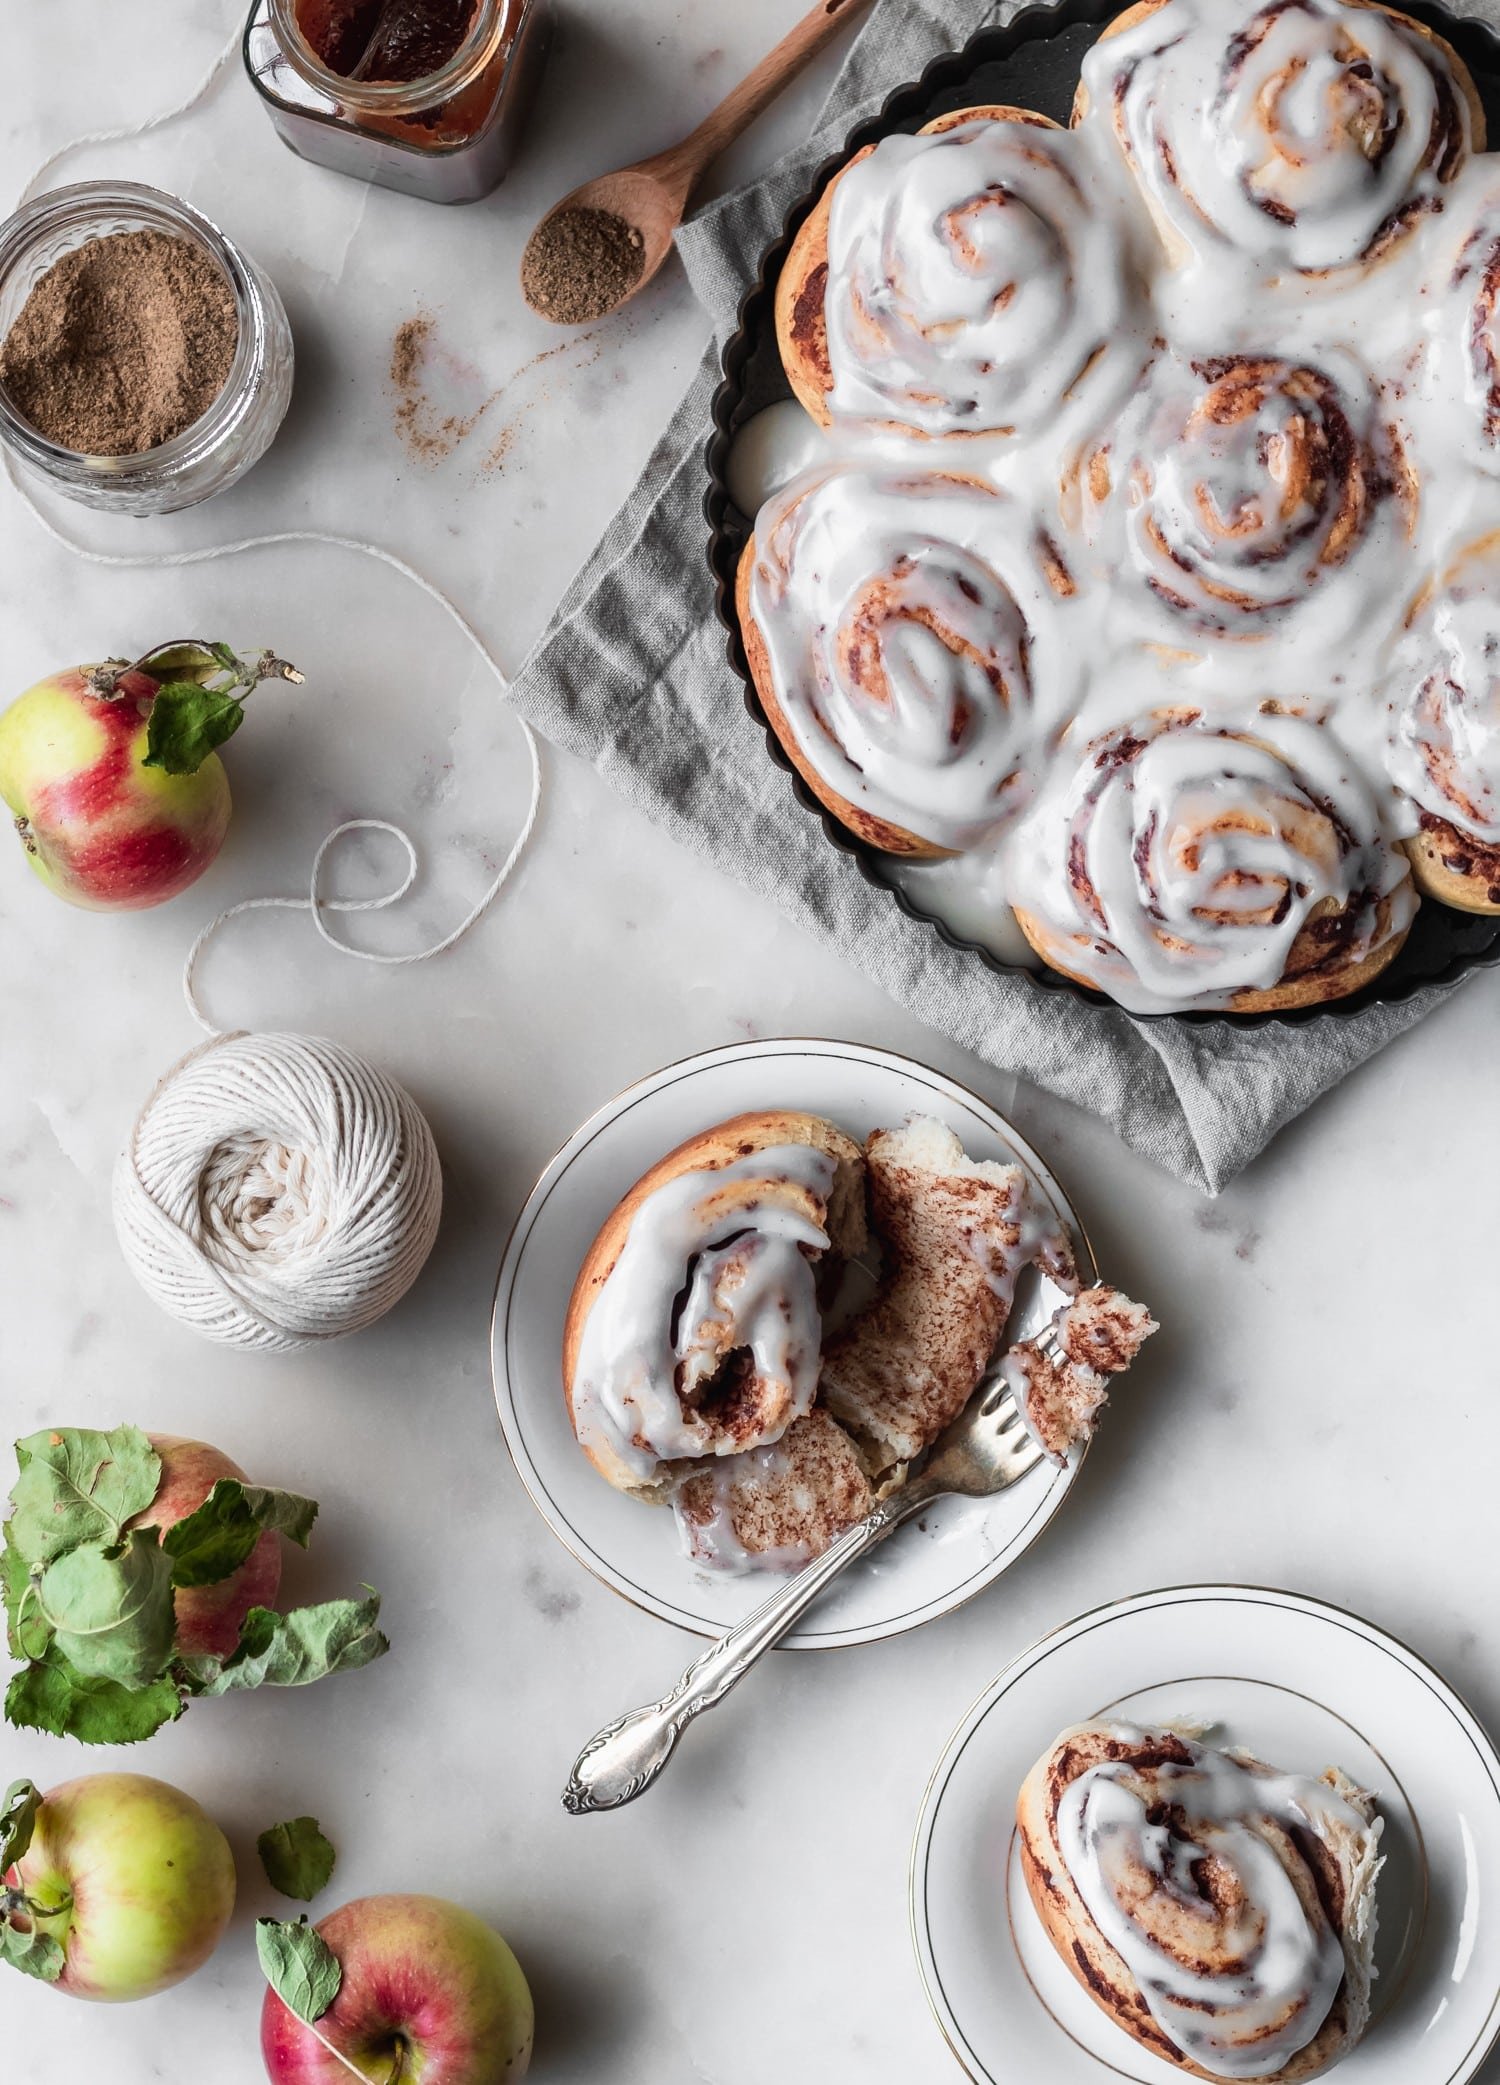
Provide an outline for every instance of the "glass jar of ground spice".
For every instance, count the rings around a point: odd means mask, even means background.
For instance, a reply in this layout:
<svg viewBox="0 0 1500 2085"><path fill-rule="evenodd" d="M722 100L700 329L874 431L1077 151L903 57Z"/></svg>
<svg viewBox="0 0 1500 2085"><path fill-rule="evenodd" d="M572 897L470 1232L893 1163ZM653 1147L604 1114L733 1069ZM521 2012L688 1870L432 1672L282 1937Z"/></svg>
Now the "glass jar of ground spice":
<svg viewBox="0 0 1500 2085"><path fill-rule="evenodd" d="M510 165L543 62L549 23L548 0L254 0L244 39L245 65L285 144L311 161L378 185L444 204L472 201L491 193Z"/></svg>
<svg viewBox="0 0 1500 2085"><path fill-rule="evenodd" d="M144 516L184 508L228 487L263 456L284 416L292 389L293 347L285 310L271 281L208 219L184 202L142 184L96 182L56 189L22 208L0 228L0 440L15 458L69 497L94 507Z"/></svg>

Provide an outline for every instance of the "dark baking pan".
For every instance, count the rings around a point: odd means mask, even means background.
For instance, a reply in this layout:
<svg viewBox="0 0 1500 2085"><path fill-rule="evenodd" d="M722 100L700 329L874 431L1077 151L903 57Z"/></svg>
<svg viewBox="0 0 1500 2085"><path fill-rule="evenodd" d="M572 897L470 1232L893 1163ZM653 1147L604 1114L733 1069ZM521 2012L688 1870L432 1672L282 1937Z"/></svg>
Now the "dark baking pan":
<svg viewBox="0 0 1500 2085"><path fill-rule="evenodd" d="M946 111L977 104L1015 104L1067 122L1084 53L1121 7L1120 0L1063 0L1063 5L1029 7L1006 26L980 30L963 49L936 57L918 81L896 88L877 115L851 130L842 151L818 170L807 193L792 210L740 306L738 329L725 346L706 455L708 483L705 505L718 617L728 633L728 659L744 685L746 708L764 730L769 754L786 773L801 813L818 818L830 843L855 859L866 879L905 913L995 973L1026 976L1039 991L1063 992L1103 1008L1115 1003L1049 970L1018 970L936 921L886 878L883 857L848 834L822 807L790 765L758 702L748 668L735 611L735 571L754 519L739 512L728 494L724 474L732 433L746 418L789 393L774 337L773 291L790 243L828 180L853 152L893 132L913 132ZM1137 1017L1202 1023L1220 1021L1243 1027L1345 1017L1373 1003L1399 1003L1429 985L1452 983L1475 967L1500 962L1500 918L1463 914L1425 897L1406 943L1392 964L1367 991L1321 1006L1250 1015L1193 1012ZM1481 23L1461 19L1419 0L1405 11L1443 33L1472 71L1487 115L1490 138L1500 145L1500 39Z"/></svg>

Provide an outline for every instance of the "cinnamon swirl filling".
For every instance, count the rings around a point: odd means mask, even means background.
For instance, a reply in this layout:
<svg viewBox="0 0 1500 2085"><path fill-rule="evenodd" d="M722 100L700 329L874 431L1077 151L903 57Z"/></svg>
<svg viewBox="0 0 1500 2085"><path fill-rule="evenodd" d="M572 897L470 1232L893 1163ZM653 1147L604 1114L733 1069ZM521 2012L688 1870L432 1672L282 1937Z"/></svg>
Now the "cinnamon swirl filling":
<svg viewBox="0 0 1500 2085"><path fill-rule="evenodd" d="M1375 391L1349 356L1331 357L1323 368L1265 356L1225 356L1188 362L1165 356L1117 426L1085 455L1078 478L1082 524L1090 540L1134 577L1154 601L1163 642L1210 636L1265 638L1297 618L1307 636L1331 643L1369 607L1362 587L1333 584L1348 565L1384 559L1391 572L1385 595L1399 594L1402 553L1415 519L1415 488L1399 438L1382 413Z"/></svg>
<svg viewBox="0 0 1500 2085"><path fill-rule="evenodd" d="M1409 20L1378 6L1350 5L1343 0L1270 0L1226 37L1221 11L1205 0L1173 0L1168 21L1153 14L1116 38L1103 39L1085 60L1084 77L1091 100L1110 109L1116 137L1160 222L1191 252L1245 257L1264 268L1315 275L1376 261L1436 207L1471 150L1471 111L1440 46Z"/></svg>
<svg viewBox="0 0 1500 2085"><path fill-rule="evenodd" d="M1079 138L1019 114L1008 120L979 119L918 136L893 135L847 169L832 198L824 312L832 383L828 404L835 417L888 423L917 434L1013 433L1037 427L1073 391L1119 333L1128 298L1120 231L1106 208Z"/></svg>
<svg viewBox="0 0 1500 2085"><path fill-rule="evenodd" d="M1403 933L1416 909L1406 862L1387 830L1375 797L1327 730L1295 717L1263 714L1251 730L1215 724L1195 710L1163 710L1093 743L1077 767L1029 816L1013 848L1018 910L1031 941L1054 966L1097 987L1135 1011L1230 1005L1238 995L1358 965Z"/></svg>

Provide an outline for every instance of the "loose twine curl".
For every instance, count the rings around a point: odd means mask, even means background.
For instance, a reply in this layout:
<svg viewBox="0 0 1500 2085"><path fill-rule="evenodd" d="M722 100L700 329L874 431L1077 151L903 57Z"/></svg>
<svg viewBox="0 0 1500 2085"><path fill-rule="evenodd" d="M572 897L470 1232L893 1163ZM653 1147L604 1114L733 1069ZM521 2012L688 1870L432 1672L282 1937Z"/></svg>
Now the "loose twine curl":
<svg viewBox="0 0 1500 2085"><path fill-rule="evenodd" d="M394 966L425 961L455 945L492 906L529 840L539 811L542 783L538 742L523 718L518 720L530 763L530 799L519 833L488 888L454 930L435 944L412 952L382 953L354 947L331 933L327 913L384 909L406 895L417 873L417 852L404 830L382 819L355 819L331 832L316 852L306 896L254 898L228 908L202 930L188 954L182 984L191 1016L212 1038L167 1072L140 1113L114 1174L113 1203L117 1234L127 1262L146 1291L168 1314L209 1339L245 1349L287 1353L353 1332L379 1319L407 1292L432 1250L441 1214L441 1171L430 1127L406 1089L376 1066L336 1042L289 1034L222 1033L204 1013L196 992L196 967L208 939L240 912L268 908L306 910L326 943L359 960ZM416 585L447 613L509 695L509 680L475 627L446 593L403 559L374 543L324 530L288 529L177 553L105 553L67 537L37 504L7 455L7 475L37 522L52 539L85 561L113 568L189 566L281 544L320 544L374 558ZM406 851L407 871L396 889L367 900L330 900L320 889L328 851L347 833L374 830L392 835ZM23 201L66 154L81 146L133 139L196 109L227 71L239 46L238 28L186 100L141 121L74 139L48 158L25 186Z"/></svg>

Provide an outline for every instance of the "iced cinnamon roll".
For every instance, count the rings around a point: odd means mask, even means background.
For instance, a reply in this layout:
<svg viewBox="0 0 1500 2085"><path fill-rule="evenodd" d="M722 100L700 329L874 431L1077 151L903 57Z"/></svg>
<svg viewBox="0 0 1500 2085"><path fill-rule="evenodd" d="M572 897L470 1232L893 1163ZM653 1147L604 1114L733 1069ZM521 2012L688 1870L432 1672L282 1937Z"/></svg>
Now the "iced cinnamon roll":
<svg viewBox="0 0 1500 2085"><path fill-rule="evenodd" d="M1023 1872L1036 1910L1061 1959L1101 2009L1148 2051L1190 2076L1293 2084L1321 2076L1357 2044L1368 2027L1381 1826L1373 1800L1333 1767L1316 1778L1281 1772L1242 1752L1216 1751L1174 1730L1103 1721L1066 1730L1035 1766L1021 1791L1017 1816Z"/></svg>
<svg viewBox="0 0 1500 2085"><path fill-rule="evenodd" d="M795 241L777 288L777 322L784 366L795 394L819 422L861 422L916 436L1024 434L1044 424L1080 387L1122 332L1132 300L1119 225L1081 140L1029 111L997 106L946 114L916 135L893 134L861 152L834 178Z"/></svg>
<svg viewBox="0 0 1500 2085"><path fill-rule="evenodd" d="M1193 651L1225 639L1255 641L1290 636L1327 654L1356 626L1400 599L1417 505L1414 474L1374 388L1348 354L1329 355L1318 368L1258 355L1188 361L1164 354L1119 420L1087 449L1064 495L1101 564L1116 573L1127 611L1165 648Z"/></svg>
<svg viewBox="0 0 1500 2085"><path fill-rule="evenodd" d="M1052 967L1137 1012L1213 1009L1252 1012L1320 1003L1354 992L1373 979L1395 956L1417 909L1407 859L1395 843L1376 797L1329 730L1302 719L1266 712L1239 728L1212 721L1195 709L1160 709L1091 743L1070 770L1061 768L1011 844L1014 904L1026 937Z"/></svg>
<svg viewBox="0 0 1500 2085"><path fill-rule="evenodd" d="M822 1335L818 1276L867 1249L862 1156L858 1146L835 1126L807 1114L769 1112L735 1117L680 1146L646 1174L608 1217L576 1279L564 1333L563 1382L574 1433L594 1464L619 1490L663 1496L687 1459L729 1456L775 1442L812 1407L818 1386Z"/></svg>
<svg viewBox="0 0 1500 2085"><path fill-rule="evenodd" d="M776 735L813 792L841 823L872 845L897 854L932 857L962 848L1011 819L1029 794L1035 749L1067 719L1077 662L1056 634L1056 618L1073 591L1072 578L1055 544L1017 502L988 482L958 471L828 466L802 476L763 509L738 570L738 617L757 691Z"/></svg>
<svg viewBox="0 0 1500 2085"><path fill-rule="evenodd" d="M1500 914L1500 531L1471 544L1418 601L1390 688L1392 719L1392 775L1413 804L1418 830L1407 844L1418 886L1432 897L1466 911Z"/></svg>
<svg viewBox="0 0 1500 2085"><path fill-rule="evenodd" d="M1260 8L1226 10L1214 0L1141 0L1116 20L1085 59L1075 119L1096 108L1109 124L1174 260L1196 255L1246 262L1261 276L1318 276L1375 262L1437 209L1471 150L1484 147L1484 118L1471 77L1452 49L1424 26L1390 8L1341 0L1272 0Z"/></svg>

